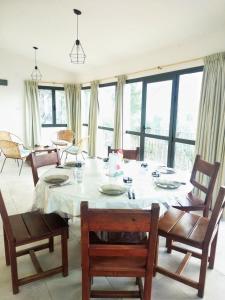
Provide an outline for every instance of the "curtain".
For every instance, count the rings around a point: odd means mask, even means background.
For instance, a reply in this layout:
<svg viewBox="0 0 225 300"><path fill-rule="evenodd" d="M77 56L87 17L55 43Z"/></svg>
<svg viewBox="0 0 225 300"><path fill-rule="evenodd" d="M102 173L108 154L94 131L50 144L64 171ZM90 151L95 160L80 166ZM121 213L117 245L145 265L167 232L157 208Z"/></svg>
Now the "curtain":
<svg viewBox="0 0 225 300"><path fill-rule="evenodd" d="M205 57L204 62L204 67L202 87L199 114L197 135L196 140L196 153L200 154L204 160L213 163L217 161L221 163L213 195L213 203L215 202L220 186L225 184L225 52Z"/></svg>
<svg viewBox="0 0 225 300"><path fill-rule="evenodd" d="M41 127L40 116L38 98L38 82L36 81L26 81L24 82L25 92L25 140L26 146L34 147L36 145L40 145L41 137Z"/></svg>
<svg viewBox="0 0 225 300"><path fill-rule="evenodd" d="M123 95L124 87L126 80L126 76L124 75L120 75L122 76L118 76L118 78L116 90L115 103L114 122L114 148L117 149L123 147L123 101Z"/></svg>
<svg viewBox="0 0 225 300"><path fill-rule="evenodd" d="M93 81L91 84L91 90L90 103L89 114L88 133L89 138L88 141L88 153L89 157L95 157L96 153L96 148L97 128L98 108L98 90L99 82L97 81Z"/></svg>
<svg viewBox="0 0 225 300"><path fill-rule="evenodd" d="M79 142L81 138L81 85L79 84L65 84L64 86L65 92L67 111L67 118L68 128L69 128L74 132L75 138L75 143Z"/></svg>

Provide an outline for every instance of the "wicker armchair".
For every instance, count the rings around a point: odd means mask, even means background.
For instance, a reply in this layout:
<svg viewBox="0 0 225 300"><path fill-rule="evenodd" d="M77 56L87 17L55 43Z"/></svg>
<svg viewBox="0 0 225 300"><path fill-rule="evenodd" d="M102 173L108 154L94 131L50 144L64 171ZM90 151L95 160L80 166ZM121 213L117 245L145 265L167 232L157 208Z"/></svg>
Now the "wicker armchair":
<svg viewBox="0 0 225 300"><path fill-rule="evenodd" d="M26 159L30 153L31 151L24 148L23 145L20 144L12 141L6 140L0 140L0 148L5 157L2 165L0 173L2 172L7 158L15 159L17 162L19 168L19 160L21 160L21 164L19 170L19 175L21 174L22 166L23 168L23 163Z"/></svg>
<svg viewBox="0 0 225 300"><path fill-rule="evenodd" d="M16 135L10 132L6 131L0 131L0 140L3 140L16 142L20 144L23 144L22 140ZM0 148L0 156L2 152L2 151Z"/></svg>
<svg viewBox="0 0 225 300"><path fill-rule="evenodd" d="M57 135L55 140L52 140L53 145L55 145L56 146L58 150L62 150L61 158L62 158L65 148L74 144L74 132L72 130L68 129L64 130L61 130L56 133L56 135Z"/></svg>

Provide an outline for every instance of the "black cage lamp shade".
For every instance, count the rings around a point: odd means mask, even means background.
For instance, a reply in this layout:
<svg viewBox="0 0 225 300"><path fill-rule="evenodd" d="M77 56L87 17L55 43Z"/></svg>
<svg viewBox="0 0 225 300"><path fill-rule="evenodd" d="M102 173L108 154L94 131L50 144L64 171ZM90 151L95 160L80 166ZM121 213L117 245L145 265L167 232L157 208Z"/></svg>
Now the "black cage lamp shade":
<svg viewBox="0 0 225 300"><path fill-rule="evenodd" d="M69 55L70 57L71 63L78 64L84 64L86 59L86 56L81 43L78 37L78 16L81 15L81 11L74 9L74 14L76 14L77 18L77 24L76 22L77 28L77 36L72 48L72 49Z"/></svg>
<svg viewBox="0 0 225 300"><path fill-rule="evenodd" d="M38 49L35 45L33 48L35 51L35 65L33 70L31 74L31 76L32 80L39 81L42 79L42 75L37 65L36 52Z"/></svg>

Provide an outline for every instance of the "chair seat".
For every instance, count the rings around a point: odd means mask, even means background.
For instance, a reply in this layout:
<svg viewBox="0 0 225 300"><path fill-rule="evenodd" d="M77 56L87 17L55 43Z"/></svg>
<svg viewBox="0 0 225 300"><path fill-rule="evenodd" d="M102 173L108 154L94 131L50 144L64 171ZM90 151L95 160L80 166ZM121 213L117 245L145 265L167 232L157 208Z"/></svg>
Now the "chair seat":
<svg viewBox="0 0 225 300"><path fill-rule="evenodd" d="M12 228L13 236L17 245L29 242L29 240L35 241L37 239L44 238L56 234L64 228L68 227L67 223L58 215L54 213L48 214L42 214L38 212L28 212L26 213L9 216L9 220Z"/></svg>
<svg viewBox="0 0 225 300"><path fill-rule="evenodd" d="M182 242L194 247L201 248L204 240L208 225L209 221L208 219L203 217L192 214L186 213L183 211L174 208L170 208L164 216L164 217L160 219L159 224L159 234L167 237L171 237L174 240Z"/></svg>
<svg viewBox="0 0 225 300"><path fill-rule="evenodd" d="M79 153L80 149L78 146L71 146L67 148L64 150L64 151L70 154L71 154L75 155Z"/></svg>
<svg viewBox="0 0 225 300"><path fill-rule="evenodd" d="M52 144L59 146L66 146L70 143L68 141L62 140L56 140L51 142L54 143Z"/></svg>
<svg viewBox="0 0 225 300"><path fill-rule="evenodd" d="M174 208L185 209L183 210L187 209L189 211L199 210L203 210L205 206L204 201L198 197L192 194L194 193L190 192L191 193L188 193L187 197L181 200L179 200L180 204L180 206L173 205Z"/></svg>
<svg viewBox="0 0 225 300"><path fill-rule="evenodd" d="M140 276L144 276L145 274L146 261L146 257L131 257L133 258L127 257L128 258L122 257L91 257L90 260L90 273L93 275L98 275L98 270L102 275L109 276L120 275L122 276L123 274L127 276L127 274L128 270L131 275L133 273L137 274L137 271Z"/></svg>

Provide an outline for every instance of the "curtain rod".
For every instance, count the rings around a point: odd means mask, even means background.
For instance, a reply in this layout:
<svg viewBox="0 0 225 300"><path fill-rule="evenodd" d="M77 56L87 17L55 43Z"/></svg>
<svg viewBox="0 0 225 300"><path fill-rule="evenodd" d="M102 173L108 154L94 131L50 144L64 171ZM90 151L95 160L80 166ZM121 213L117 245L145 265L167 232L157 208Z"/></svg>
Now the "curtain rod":
<svg viewBox="0 0 225 300"><path fill-rule="evenodd" d="M168 67L179 65L183 64L200 60L204 58L205 57L197 57L199 58L192 59L170 64L159 66L154 67L142 70L137 71L127 74L127 76L132 76L136 74L147 72L155 70L161 70ZM114 78L116 79L118 76L119 75L115 75L110 77L99 79L96 80L102 81L106 81L111 79ZM84 82L86 83L82 83L82 85L90 84L90 82Z"/></svg>
<svg viewBox="0 0 225 300"><path fill-rule="evenodd" d="M136 74L147 72L155 70L162 70L162 69L174 66L179 65L196 61L203 59L203 57L199 57L199 58L192 59L170 64L159 66L154 67L142 70L137 71L127 74L127 76L132 76ZM60 82L55 82L41 81L38 83L43 84L50 84L63 85L66 83ZM113 75L113 76L105 78L99 79L97 80L102 81L106 81L111 79L113 78L117 79L115 78L119 75ZM90 84L90 82L83 82L85 83L80 83L83 85Z"/></svg>

